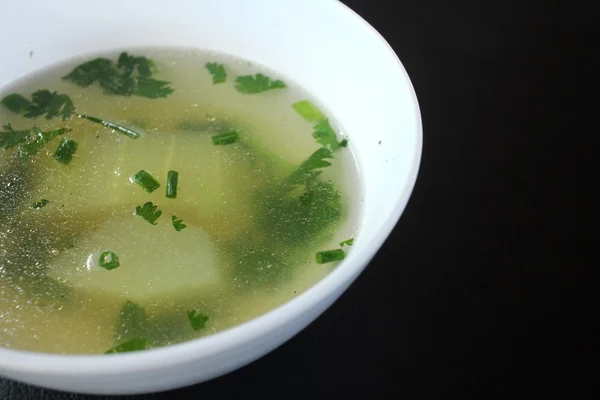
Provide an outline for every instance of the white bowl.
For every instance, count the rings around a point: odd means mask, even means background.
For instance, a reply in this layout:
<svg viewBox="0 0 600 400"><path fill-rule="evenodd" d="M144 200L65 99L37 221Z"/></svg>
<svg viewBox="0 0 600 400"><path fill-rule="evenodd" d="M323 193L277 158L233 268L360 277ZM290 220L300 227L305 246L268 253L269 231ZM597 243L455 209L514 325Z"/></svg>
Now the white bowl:
<svg viewBox="0 0 600 400"><path fill-rule="evenodd" d="M344 5L335 0L169 0L106 0L98 1L56 0L51 2L20 0L3 5L0 35L0 89L14 80L37 69L86 53L149 46L192 47L229 53L264 65L292 79L318 98L346 129L363 178L364 207L358 239L348 257L329 275L313 287L293 300L251 321L214 335L180 344L141 352L104 356L53 355L0 348L0 374L27 383L69 391L102 394L123 394L159 391L204 381L228 372L252 361L279 346L309 324L337 299L366 266L394 227L407 203L416 179L422 147L422 130L417 100L406 72L392 49L372 27Z"/></svg>

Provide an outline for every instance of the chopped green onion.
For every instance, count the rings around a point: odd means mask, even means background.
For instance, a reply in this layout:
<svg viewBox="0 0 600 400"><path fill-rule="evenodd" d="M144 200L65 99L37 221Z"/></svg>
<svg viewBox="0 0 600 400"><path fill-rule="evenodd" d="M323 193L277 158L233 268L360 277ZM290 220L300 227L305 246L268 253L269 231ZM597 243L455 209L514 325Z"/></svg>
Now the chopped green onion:
<svg viewBox="0 0 600 400"><path fill-rule="evenodd" d="M157 189L160 185L158 181L154 178L149 173L144 170L137 171L137 173L130 177L130 181L139 185L145 190L150 193Z"/></svg>
<svg viewBox="0 0 600 400"><path fill-rule="evenodd" d="M110 270L114 269L120 266L120 263L117 254L111 251L105 251L100 255L99 262L100 267Z"/></svg>
<svg viewBox="0 0 600 400"><path fill-rule="evenodd" d="M313 123L326 119L326 116L311 102L307 100L303 100L297 102L292 105L292 108L301 116L306 120Z"/></svg>
<svg viewBox="0 0 600 400"><path fill-rule="evenodd" d="M345 257L345 252L341 249L336 249L334 250L330 250L318 252L316 254L316 262L319 264L323 264L343 260Z"/></svg>
<svg viewBox="0 0 600 400"><path fill-rule="evenodd" d="M133 139L136 139L141 135L137 132L129 129L118 124L103 120L99 118L83 114L74 114L79 118L85 119L93 122L98 123L108 128L110 128L120 132Z"/></svg>
<svg viewBox="0 0 600 400"><path fill-rule="evenodd" d="M347 139L343 139L339 144L340 147L347 147L348 143L348 140Z"/></svg>
<svg viewBox="0 0 600 400"><path fill-rule="evenodd" d="M55 153L55 159L64 164L68 164L72 161L73 155L76 151L78 146L77 142L71 139L66 139L66 138L61 141Z"/></svg>
<svg viewBox="0 0 600 400"><path fill-rule="evenodd" d="M42 199L38 202L34 202L33 204L33 208L38 209L39 209L49 204L50 202L50 201L46 199Z"/></svg>
<svg viewBox="0 0 600 400"><path fill-rule="evenodd" d="M126 352L139 351L147 349L150 347L150 343L147 339L143 338L133 338L105 352L105 354L118 353Z"/></svg>
<svg viewBox="0 0 600 400"><path fill-rule="evenodd" d="M178 173L177 171L171 170L172 171L168 171L167 180L166 193L166 197L169 198L176 198L177 196Z"/></svg>
<svg viewBox="0 0 600 400"><path fill-rule="evenodd" d="M225 145L230 144L236 142L239 138L239 134L237 130L232 130L232 131L222 134L212 136L212 140L215 145Z"/></svg>
<svg viewBox="0 0 600 400"><path fill-rule="evenodd" d="M203 314L198 312L195 310L188 310L187 313L188 319L193 330L195 331L206 328L205 327L206 323L209 319L209 317Z"/></svg>

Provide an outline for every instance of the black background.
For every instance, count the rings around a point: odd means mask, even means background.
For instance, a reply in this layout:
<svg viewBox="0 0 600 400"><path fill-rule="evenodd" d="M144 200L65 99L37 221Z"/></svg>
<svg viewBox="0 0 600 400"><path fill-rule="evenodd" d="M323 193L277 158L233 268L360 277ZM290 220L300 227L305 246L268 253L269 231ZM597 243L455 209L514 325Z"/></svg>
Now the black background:
<svg viewBox="0 0 600 400"><path fill-rule="evenodd" d="M246 367L206 383L166 393L149 395L147 399L192 398L276 397L349 398L448 398L456 395L472 398L536 398L549 391L567 390L571 399L588 384L598 382L598 363L585 366L598 348L581 340L591 336L596 313L584 305L591 304L593 280L576 273L592 267L591 254L586 249L598 235L585 236L583 227L593 214L587 210L582 176L595 161L582 142L586 128L576 128L582 114L595 112L578 104L579 93L599 82L583 78L583 70L599 47L591 42L599 16L554 2L413 0L391 1L345 0L347 4L381 32L399 55L413 82L420 103L424 128L424 145L422 163L414 193L397 227L371 264L340 300L305 330L272 353ZM0 379L0 399L89 399L96 398L43 390Z"/></svg>

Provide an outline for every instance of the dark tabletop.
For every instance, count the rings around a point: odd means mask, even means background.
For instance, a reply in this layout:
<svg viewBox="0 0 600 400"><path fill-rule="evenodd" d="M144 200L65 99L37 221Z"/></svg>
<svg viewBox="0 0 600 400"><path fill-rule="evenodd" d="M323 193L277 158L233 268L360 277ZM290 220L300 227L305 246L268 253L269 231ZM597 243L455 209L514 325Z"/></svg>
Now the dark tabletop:
<svg viewBox="0 0 600 400"><path fill-rule="evenodd" d="M349 5L381 32L399 55L415 87L423 116L424 144L422 163L413 196L393 233L364 273L330 309L293 339L261 359L237 371L203 384L138 399L201 398L244 398L256 395L266 398L439 398L538 398L542 390L568 387L571 395L588 381L583 370L573 385L565 376L580 365L570 344L579 340L581 333L589 330L597 313L574 312L575 298L570 295L578 285L593 286L569 271L591 265L580 230L586 218L584 197L575 177L591 159L574 148L577 89L583 82L575 60L581 60L579 49L597 49L586 32L594 32L597 19L584 12L578 16L576 32L569 23L572 11L556 2L412 0L346 0ZM37 399L93 399L97 398L47 391L0 379L0 400Z"/></svg>

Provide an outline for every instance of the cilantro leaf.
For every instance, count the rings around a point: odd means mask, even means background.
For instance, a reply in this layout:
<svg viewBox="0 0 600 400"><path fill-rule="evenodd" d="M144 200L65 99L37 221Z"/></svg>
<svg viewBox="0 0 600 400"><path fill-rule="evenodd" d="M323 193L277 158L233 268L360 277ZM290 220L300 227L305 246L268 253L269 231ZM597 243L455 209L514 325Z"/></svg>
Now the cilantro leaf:
<svg viewBox="0 0 600 400"><path fill-rule="evenodd" d="M212 76L212 80L213 84L216 84L226 82L227 77L227 73L226 72L223 64L213 63L208 62L210 63L206 63L205 67L209 72Z"/></svg>
<svg viewBox="0 0 600 400"><path fill-rule="evenodd" d="M263 92L274 89L283 88L287 87L283 81L279 80L272 80L268 77L260 73L259 73L254 76L250 75L240 76L236 78L236 83L235 87L238 92L246 94L254 94Z"/></svg>
<svg viewBox="0 0 600 400"><path fill-rule="evenodd" d="M8 124L3 126L4 131L0 131L0 148L3 148L7 150L12 148L22 143L27 142L30 136L31 129L15 131L10 124Z"/></svg>
<svg viewBox="0 0 600 400"><path fill-rule="evenodd" d="M156 221L161 215L163 211L156 209L159 207L151 202L147 202L142 206L136 206L136 215L140 216L151 224L156 226Z"/></svg>
<svg viewBox="0 0 600 400"><path fill-rule="evenodd" d="M112 348L105 352L105 354L119 353L137 351L145 350L150 348L150 343L147 339L139 337L140 338L134 338L124 342Z"/></svg>
<svg viewBox="0 0 600 400"><path fill-rule="evenodd" d="M209 319L209 317L195 310L188 310L187 313L188 319L193 330L196 331L202 329L204 329L206 324Z"/></svg>
<svg viewBox="0 0 600 400"><path fill-rule="evenodd" d="M122 305L114 328L114 336L115 340L121 340L144 336L148 334L151 328L148 314L144 308L137 304L127 299Z"/></svg>
<svg viewBox="0 0 600 400"><path fill-rule="evenodd" d="M50 203L50 201L46 199L42 199L38 202L34 202L33 204L33 208L37 209L41 209L42 208Z"/></svg>
<svg viewBox="0 0 600 400"><path fill-rule="evenodd" d="M107 270L111 270L116 268L120 266L120 263L117 254L111 251L105 251L100 255L99 262L99 266Z"/></svg>
<svg viewBox="0 0 600 400"><path fill-rule="evenodd" d="M1 103L12 112L22 115L27 118L36 118L45 115L45 119L51 119L60 116L63 120L69 118L74 112L74 106L72 101L69 96L55 92L51 92L46 89L35 91L31 96L31 101L19 94L12 94L5 97Z"/></svg>
<svg viewBox="0 0 600 400"><path fill-rule="evenodd" d="M152 60L142 57L138 57L122 52L116 63L106 58L97 58L84 63L73 69L70 73L63 77L64 80L70 81L81 87L88 87L97 82L104 90L106 94L129 96L134 95L149 98L157 98L166 97L175 91L168 86L170 82L153 79L152 76L157 70Z"/></svg>
<svg viewBox="0 0 600 400"><path fill-rule="evenodd" d="M173 214L172 219L172 223L176 231L180 231L186 228L187 225L183 224L183 221L175 216Z"/></svg>
<svg viewBox="0 0 600 400"><path fill-rule="evenodd" d="M354 238L349 238L351 239L348 239L344 241L340 242L340 246L343 247L344 245L351 246L353 245Z"/></svg>

